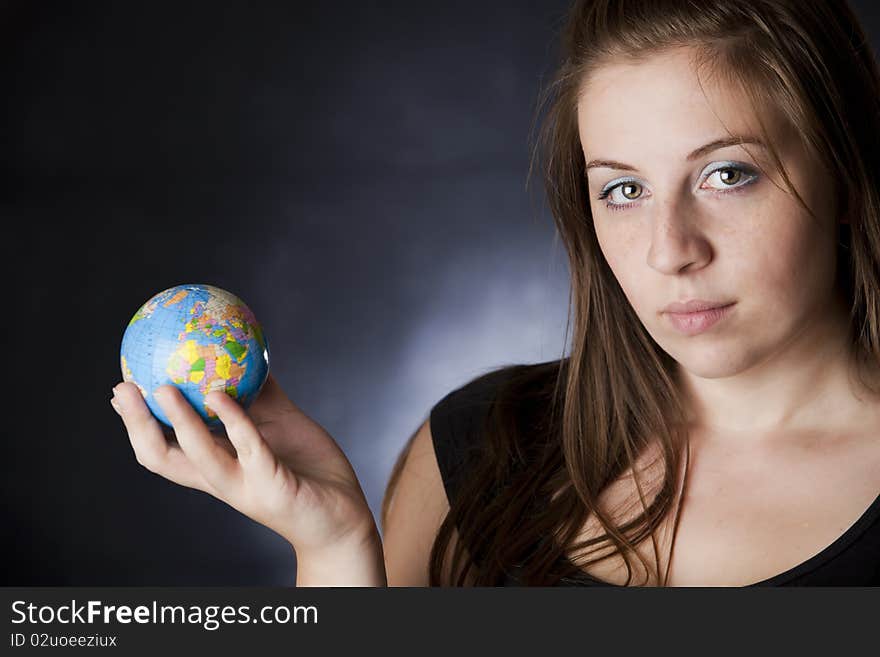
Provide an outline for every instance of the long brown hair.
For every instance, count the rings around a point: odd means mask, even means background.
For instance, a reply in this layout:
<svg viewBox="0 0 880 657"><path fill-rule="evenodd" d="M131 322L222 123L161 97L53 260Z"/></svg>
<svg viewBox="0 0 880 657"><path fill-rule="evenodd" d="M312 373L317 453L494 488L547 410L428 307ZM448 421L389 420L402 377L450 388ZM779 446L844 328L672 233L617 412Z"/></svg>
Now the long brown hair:
<svg viewBox="0 0 880 657"><path fill-rule="evenodd" d="M754 109L775 164L790 191L804 204L784 169L774 139L760 119L768 107L790 119L809 153L825 166L840 217L847 217L838 234L838 289L850 305L851 344L858 363L880 363L880 77L873 52L855 14L845 0L741 0L729 3L694 2L690 0L583 0L572 5L561 37L561 64L538 104L541 126L532 156L542 172L547 200L569 259L571 282L566 340L573 321L570 355L554 362L510 367L485 420L484 449L472 464L433 544L429 570L431 585L500 585L513 571L524 585L548 585L617 553L625 559L628 585L633 579L633 557L642 563L647 581L666 582L654 532L673 510L676 521L687 479L688 434L685 409L676 382L676 362L653 341L633 310L600 251L592 221L583 156L576 121L578 95L587 74L604 63L623 56L635 60L671 47L692 47L696 63L739 87ZM643 512L618 526L615 515L599 507L599 495L609 484L632 472ZM657 448L663 473L645 491L636 464L649 447ZM606 533L585 541L574 542L592 513ZM382 521L407 450L407 445L393 471L383 505ZM655 561L650 565L635 547L650 537ZM565 557L573 552L584 558L575 563Z"/></svg>

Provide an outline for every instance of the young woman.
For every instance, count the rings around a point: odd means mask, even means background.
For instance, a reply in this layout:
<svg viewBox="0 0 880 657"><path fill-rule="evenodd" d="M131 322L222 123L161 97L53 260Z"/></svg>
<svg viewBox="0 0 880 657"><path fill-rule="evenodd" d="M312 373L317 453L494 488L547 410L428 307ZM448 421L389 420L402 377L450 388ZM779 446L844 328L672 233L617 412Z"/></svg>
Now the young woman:
<svg viewBox="0 0 880 657"><path fill-rule="evenodd" d="M271 378L248 414L221 392L207 399L223 421L233 449L212 435L172 385L160 388L159 402L173 423L179 447L170 447L133 384L118 384L115 396L139 463L173 481L209 492L286 537L297 553L298 584L407 585L595 584L688 586L711 585L880 585L880 74L864 33L845 0L742 0L732 3L697 3L687 0L587 0L572 7L564 34L562 63L548 93L539 150L550 207L569 256L574 325L570 355L554 362L497 368L441 399L397 460L383 505L381 538L349 461L330 436L292 403Z"/></svg>

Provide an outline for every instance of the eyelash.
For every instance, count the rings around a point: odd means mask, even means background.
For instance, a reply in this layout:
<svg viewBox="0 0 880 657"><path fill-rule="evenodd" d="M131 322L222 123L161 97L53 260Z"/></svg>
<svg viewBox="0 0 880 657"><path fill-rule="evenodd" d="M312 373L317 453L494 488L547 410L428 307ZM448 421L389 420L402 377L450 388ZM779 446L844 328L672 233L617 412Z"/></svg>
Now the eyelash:
<svg viewBox="0 0 880 657"><path fill-rule="evenodd" d="M749 177L746 182L742 182L725 190L714 190L719 194L726 194L742 192L744 188L754 183L759 179L760 175L750 167L746 167L732 162L726 162L708 172L703 178L700 184L702 185L708 178L716 172L729 169L739 171ZM620 211L638 204L639 200L635 200L629 203L620 203L622 204L611 203L607 200L611 193L617 188L632 182L639 183L634 179L624 179L602 190L597 197L597 200L605 200L605 206L612 211Z"/></svg>

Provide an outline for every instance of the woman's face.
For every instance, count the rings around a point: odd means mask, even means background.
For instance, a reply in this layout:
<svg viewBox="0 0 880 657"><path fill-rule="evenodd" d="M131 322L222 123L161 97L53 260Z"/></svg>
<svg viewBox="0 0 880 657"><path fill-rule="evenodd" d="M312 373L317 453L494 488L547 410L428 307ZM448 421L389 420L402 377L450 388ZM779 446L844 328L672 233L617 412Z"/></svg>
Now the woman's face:
<svg viewBox="0 0 880 657"><path fill-rule="evenodd" d="M600 67L586 80L578 109L579 134L586 159L591 211L601 250L638 317L656 342L691 373L711 379L736 374L818 334L829 320L829 304L834 296L836 226L832 208L831 189L819 166L799 145L796 133L775 116L762 117L773 132L781 158L798 192L819 218L816 222L787 190L772 165L769 152L756 142L745 145L756 160L741 146L715 143L732 135L758 139L759 133L747 100L717 79L699 81L686 48L661 53L641 63L614 62ZM669 304L697 299L730 306L725 309L682 316L663 312ZM759 164L771 175L776 185L760 171Z"/></svg>

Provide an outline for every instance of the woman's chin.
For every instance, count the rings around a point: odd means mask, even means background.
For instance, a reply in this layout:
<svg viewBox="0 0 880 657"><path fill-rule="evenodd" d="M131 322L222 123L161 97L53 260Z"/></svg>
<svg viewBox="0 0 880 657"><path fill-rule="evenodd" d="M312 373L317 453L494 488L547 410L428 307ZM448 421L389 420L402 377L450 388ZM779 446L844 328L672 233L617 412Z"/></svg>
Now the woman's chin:
<svg viewBox="0 0 880 657"><path fill-rule="evenodd" d="M720 345L704 345L700 347L667 352L679 363L681 368L694 376L707 379L719 379L736 375L747 369L751 361L743 351L725 348Z"/></svg>

